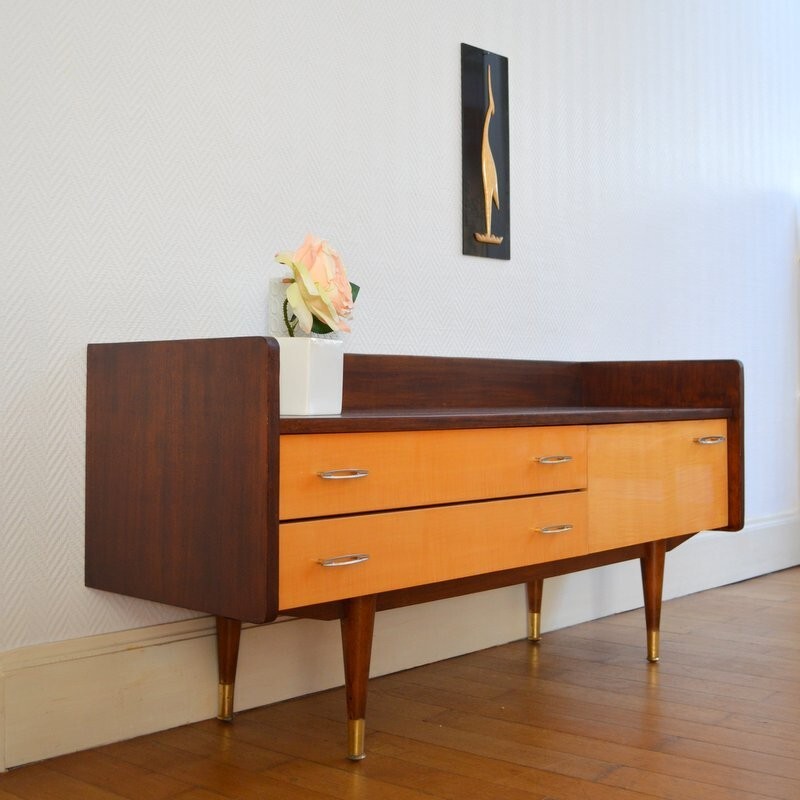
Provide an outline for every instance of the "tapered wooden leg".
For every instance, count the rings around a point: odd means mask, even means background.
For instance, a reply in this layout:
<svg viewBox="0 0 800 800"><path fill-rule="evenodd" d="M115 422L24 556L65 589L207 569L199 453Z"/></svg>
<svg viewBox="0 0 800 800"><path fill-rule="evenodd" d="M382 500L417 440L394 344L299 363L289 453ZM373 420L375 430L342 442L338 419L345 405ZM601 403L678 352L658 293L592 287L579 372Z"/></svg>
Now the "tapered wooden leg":
<svg viewBox="0 0 800 800"><path fill-rule="evenodd" d="M663 582L666 548L665 541L647 543L645 556L640 559L641 566L647 635L647 660L656 663L659 659L659 640Z"/></svg>
<svg viewBox="0 0 800 800"><path fill-rule="evenodd" d="M218 719L228 721L233 720L234 689L239 650L241 627L241 621L220 616L216 617L217 636L218 672L219 677L218 696Z"/></svg>
<svg viewBox="0 0 800 800"><path fill-rule="evenodd" d="M345 602L345 614L341 620L348 726L348 758L352 760L362 760L365 756L364 739L367 692L376 606L375 595L350 599Z"/></svg>
<svg viewBox="0 0 800 800"><path fill-rule="evenodd" d="M527 583L528 613L528 640L532 642L539 642L541 637L541 609L543 590L543 579L535 579Z"/></svg>

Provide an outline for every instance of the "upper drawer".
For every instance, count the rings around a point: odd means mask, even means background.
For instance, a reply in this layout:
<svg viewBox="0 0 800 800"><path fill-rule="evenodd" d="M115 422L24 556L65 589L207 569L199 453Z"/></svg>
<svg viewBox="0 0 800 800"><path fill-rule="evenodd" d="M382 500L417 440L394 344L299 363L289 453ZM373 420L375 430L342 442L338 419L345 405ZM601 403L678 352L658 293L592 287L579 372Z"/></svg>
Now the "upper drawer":
<svg viewBox="0 0 800 800"><path fill-rule="evenodd" d="M489 498L508 497L586 488L586 426L563 427L515 428L371 433L283 435L280 442L280 518L286 520L382 509L411 507ZM366 474L361 477L344 477L357 470Z"/></svg>

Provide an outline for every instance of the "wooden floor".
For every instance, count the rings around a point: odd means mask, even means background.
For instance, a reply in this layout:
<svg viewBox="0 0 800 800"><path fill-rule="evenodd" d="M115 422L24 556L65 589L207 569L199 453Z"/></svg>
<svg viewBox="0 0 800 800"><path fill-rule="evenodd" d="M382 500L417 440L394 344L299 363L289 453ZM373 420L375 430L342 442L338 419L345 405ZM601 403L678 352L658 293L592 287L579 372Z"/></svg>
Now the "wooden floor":
<svg viewBox="0 0 800 800"><path fill-rule="evenodd" d="M116 798L135 800L184 800L333 798L395 800L438 798L629 800L660 797L675 800L742 800L746 798L800 799L800 568L664 603L661 663L645 663L642 611L623 614L547 634L539 646L518 642L370 681L366 760L355 764L344 759L343 690L337 690L238 714L232 726L213 720L24 767L0 776L0 800L100 800Z"/></svg>

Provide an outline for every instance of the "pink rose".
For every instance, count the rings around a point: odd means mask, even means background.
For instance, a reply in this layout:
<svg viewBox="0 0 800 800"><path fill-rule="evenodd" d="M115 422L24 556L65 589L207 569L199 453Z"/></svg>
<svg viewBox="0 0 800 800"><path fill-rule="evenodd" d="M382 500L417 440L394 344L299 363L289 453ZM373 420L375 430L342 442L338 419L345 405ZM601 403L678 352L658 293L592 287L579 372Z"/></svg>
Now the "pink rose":
<svg viewBox="0 0 800 800"><path fill-rule="evenodd" d="M353 301L350 283L347 278L346 271L337 252L330 247L327 241L318 239L308 234L303 243L293 255L292 260L295 264L301 264L305 266L312 281L326 293L328 299L339 317L349 317L353 307ZM350 330L346 327L341 327L342 330Z"/></svg>
<svg viewBox="0 0 800 800"><path fill-rule="evenodd" d="M278 253L275 259L291 268L294 280L287 289L287 300L297 318L297 323L304 332L310 332L315 319L332 330L351 331L345 319L349 318L353 307L353 291L340 257L324 240L319 240L309 234L294 254Z"/></svg>

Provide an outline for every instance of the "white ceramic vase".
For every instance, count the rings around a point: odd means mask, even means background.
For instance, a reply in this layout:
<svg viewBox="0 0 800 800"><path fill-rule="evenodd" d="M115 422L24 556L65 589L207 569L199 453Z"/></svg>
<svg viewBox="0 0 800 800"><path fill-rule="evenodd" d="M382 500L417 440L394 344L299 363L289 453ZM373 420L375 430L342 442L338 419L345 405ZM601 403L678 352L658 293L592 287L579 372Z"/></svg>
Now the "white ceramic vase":
<svg viewBox="0 0 800 800"><path fill-rule="evenodd" d="M309 337L276 337L280 347L280 415L335 415L341 413L343 377L343 341L336 339L321 339Z"/></svg>

